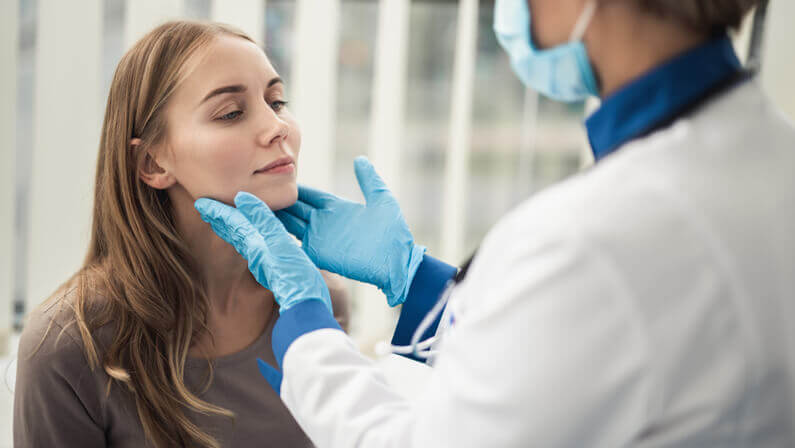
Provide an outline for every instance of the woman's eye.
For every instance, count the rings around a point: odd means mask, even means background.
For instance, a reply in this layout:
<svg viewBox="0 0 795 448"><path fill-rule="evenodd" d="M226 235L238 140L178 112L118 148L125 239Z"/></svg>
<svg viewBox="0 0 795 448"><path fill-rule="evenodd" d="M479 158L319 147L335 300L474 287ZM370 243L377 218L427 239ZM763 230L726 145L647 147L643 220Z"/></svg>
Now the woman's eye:
<svg viewBox="0 0 795 448"><path fill-rule="evenodd" d="M276 101L271 102L271 107L274 111L278 112L285 107L288 103L289 102L285 101L278 100Z"/></svg>
<svg viewBox="0 0 795 448"><path fill-rule="evenodd" d="M233 111L225 114L217 118L219 120L223 121L227 121L234 120L240 117L243 113L244 112L237 110L239 111Z"/></svg>

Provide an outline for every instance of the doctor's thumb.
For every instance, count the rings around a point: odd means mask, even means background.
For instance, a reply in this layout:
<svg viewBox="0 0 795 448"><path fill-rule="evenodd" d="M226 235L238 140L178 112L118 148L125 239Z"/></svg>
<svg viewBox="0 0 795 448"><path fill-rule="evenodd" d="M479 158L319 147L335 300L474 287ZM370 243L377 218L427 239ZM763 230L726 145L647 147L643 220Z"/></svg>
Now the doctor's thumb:
<svg viewBox="0 0 795 448"><path fill-rule="evenodd" d="M384 197L392 197L391 193L382 179L378 174L370 161L365 156L358 156L354 162L354 170L361 190L365 198L367 204L375 203Z"/></svg>

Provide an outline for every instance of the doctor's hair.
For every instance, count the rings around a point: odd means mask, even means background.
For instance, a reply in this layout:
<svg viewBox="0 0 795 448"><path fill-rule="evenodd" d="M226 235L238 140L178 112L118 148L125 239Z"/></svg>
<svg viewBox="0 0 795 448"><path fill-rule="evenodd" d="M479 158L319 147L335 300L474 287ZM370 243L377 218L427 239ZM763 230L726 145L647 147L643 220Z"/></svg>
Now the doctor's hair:
<svg viewBox="0 0 795 448"><path fill-rule="evenodd" d="M743 19L751 9L761 3L761 0L636 0L639 6L644 10L661 17L674 20L696 31L707 33L718 33L730 29L737 30L740 26Z"/></svg>
<svg viewBox="0 0 795 448"><path fill-rule="evenodd" d="M115 385L132 394L144 432L152 447L220 447L218 441L189 419L188 412L234 419L231 411L203 400L185 384L185 366L191 342L200 334L210 334L207 325L208 299L197 264L176 227L172 205L165 191L152 188L140 179L139 171L149 157L148 150L165 138L168 130L164 112L170 98L209 45L220 35L231 35L254 42L241 31L222 24L185 21L174 21L159 26L140 39L120 60L111 83L101 134L96 174L92 223L89 247L83 266L44 303L62 300L74 309L74 324L80 333L86 358L92 370L100 368L109 376L106 393ZM110 341L101 347L94 338L96 331L107 324L113 329ZM212 382L212 365L208 359L208 373L204 389ZM141 144L134 146L130 144L132 138L141 138ZM75 297L71 304L63 296Z"/></svg>

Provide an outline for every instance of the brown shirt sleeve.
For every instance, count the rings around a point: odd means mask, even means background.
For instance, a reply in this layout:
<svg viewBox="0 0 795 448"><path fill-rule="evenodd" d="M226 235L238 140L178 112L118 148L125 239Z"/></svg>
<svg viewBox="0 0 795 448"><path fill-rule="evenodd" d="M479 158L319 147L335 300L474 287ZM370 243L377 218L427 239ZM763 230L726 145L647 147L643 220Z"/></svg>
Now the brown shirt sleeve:
<svg viewBox="0 0 795 448"><path fill-rule="evenodd" d="M15 448L36 447L75 447L86 448L106 446L99 391L83 351L83 346L73 326L68 326L64 316L67 312L57 302L47 308L34 311L22 334L19 346L17 373L14 394L14 415L13 426L14 444Z"/></svg>

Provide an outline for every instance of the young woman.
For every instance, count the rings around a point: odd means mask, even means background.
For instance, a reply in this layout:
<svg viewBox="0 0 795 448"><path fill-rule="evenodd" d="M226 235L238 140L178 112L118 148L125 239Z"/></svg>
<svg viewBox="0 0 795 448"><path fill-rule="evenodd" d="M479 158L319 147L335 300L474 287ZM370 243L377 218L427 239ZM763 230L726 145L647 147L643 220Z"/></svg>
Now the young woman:
<svg viewBox="0 0 795 448"><path fill-rule="evenodd" d="M192 205L198 197L211 197L231 204L236 191L250 191L276 210L293 204L297 199L296 172L302 134L286 106L284 86L265 54L245 34L223 25L173 21L160 26L141 39L120 61L111 86L102 131L96 177L94 213L90 246L84 266L30 317L20 343L14 417L15 447L261 446L300 447L312 445L276 395L261 379L256 358L275 364L270 342L270 330L278 314L272 294L256 283L243 259L202 221ZM346 312L344 292L329 276L335 308L343 320Z"/></svg>

